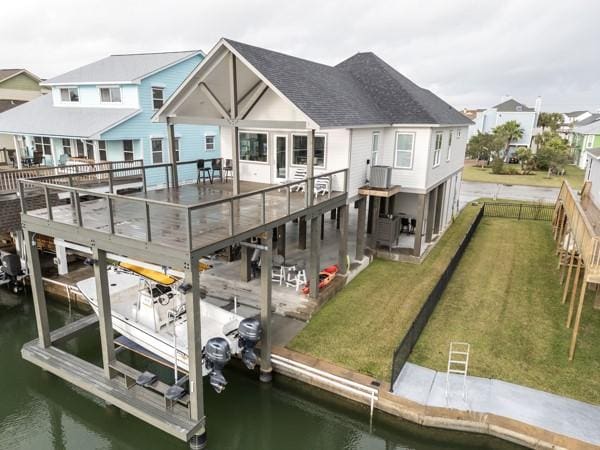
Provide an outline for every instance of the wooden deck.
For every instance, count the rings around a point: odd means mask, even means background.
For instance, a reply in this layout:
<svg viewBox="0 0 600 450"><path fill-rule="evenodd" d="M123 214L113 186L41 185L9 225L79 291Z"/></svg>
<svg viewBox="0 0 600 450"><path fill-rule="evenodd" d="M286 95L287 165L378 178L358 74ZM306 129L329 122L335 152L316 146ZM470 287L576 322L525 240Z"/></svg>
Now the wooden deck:
<svg viewBox="0 0 600 450"><path fill-rule="evenodd" d="M137 193L112 199L113 218L115 234L142 241L150 241L174 248L187 248L188 231L186 223L188 212L190 213L192 248L197 249L206 247L239 234L279 220L306 209L305 192L291 192L289 196L289 215L287 189L258 192L236 200L228 201L232 196L232 183L214 183L182 185L176 189L167 188ZM80 203L83 228L106 233L110 232L108 203L107 198L100 196L86 201L82 199ZM52 207L53 221L70 225L77 225L77 213L75 204L67 204ZM270 186L264 184L248 182L241 182L242 193L250 193ZM315 205L337 197L343 197L345 193L334 191L330 196L320 195L313 200ZM26 212L29 215L44 219L48 218L48 212L45 208ZM131 198L146 199L151 202L135 201ZM160 204L150 203L153 201L165 202ZM202 204L217 202L208 206ZM145 229L148 222L149 230Z"/></svg>

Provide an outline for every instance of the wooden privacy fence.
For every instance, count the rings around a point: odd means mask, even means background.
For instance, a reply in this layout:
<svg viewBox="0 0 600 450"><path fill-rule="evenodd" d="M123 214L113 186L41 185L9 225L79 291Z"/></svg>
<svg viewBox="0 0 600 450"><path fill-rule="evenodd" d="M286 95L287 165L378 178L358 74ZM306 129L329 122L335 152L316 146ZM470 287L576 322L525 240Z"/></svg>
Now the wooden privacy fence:
<svg viewBox="0 0 600 450"><path fill-rule="evenodd" d="M484 207L482 207L471 224L469 228L452 259L440 277L435 286L428 296L393 355L392 366L392 373L390 385L392 390L395 382L426 325L431 315L435 309L443 293L462 257L476 230L484 214Z"/></svg>
<svg viewBox="0 0 600 450"><path fill-rule="evenodd" d="M538 204L524 203L512 203L504 202L500 203L496 202L485 202L483 208L483 214L487 217L494 217L511 218L519 220L536 220L551 221L553 217L555 206L552 204L536 203Z"/></svg>

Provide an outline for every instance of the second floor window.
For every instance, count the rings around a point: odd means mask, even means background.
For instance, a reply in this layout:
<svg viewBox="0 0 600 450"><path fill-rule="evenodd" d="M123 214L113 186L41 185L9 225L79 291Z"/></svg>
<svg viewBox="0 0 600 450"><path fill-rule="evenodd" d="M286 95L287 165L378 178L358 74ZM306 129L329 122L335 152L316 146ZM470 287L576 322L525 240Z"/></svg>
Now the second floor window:
<svg viewBox="0 0 600 450"><path fill-rule="evenodd" d="M304 135L292 135L292 164L297 165L307 165L308 154L307 149L308 137ZM325 136L315 136L314 145L314 158L313 162L315 167L325 167Z"/></svg>
<svg viewBox="0 0 600 450"><path fill-rule="evenodd" d="M441 151L443 139L443 133L441 132L437 132L435 136L435 142L433 156L433 167L437 167L440 163L441 155Z"/></svg>
<svg viewBox="0 0 600 450"><path fill-rule="evenodd" d="M68 88L60 88L60 96L61 102L79 102L79 95L78 88L70 87Z"/></svg>
<svg viewBox="0 0 600 450"><path fill-rule="evenodd" d="M449 137L447 150L446 161L450 161L451 157L452 146L453 136L453 131L450 131L449 133Z"/></svg>
<svg viewBox="0 0 600 450"><path fill-rule="evenodd" d="M163 152L162 139L158 138L151 139L152 156L152 160L153 164L159 164L163 162Z"/></svg>
<svg viewBox="0 0 600 450"><path fill-rule="evenodd" d="M71 140L69 139L62 139L63 153L69 156L71 156L72 147L71 146Z"/></svg>
<svg viewBox="0 0 600 450"><path fill-rule="evenodd" d="M42 153L44 155L51 155L51 144L50 139L51 138L47 137L36 136L34 139L35 151L38 152Z"/></svg>
<svg viewBox="0 0 600 450"><path fill-rule="evenodd" d="M133 145L133 141L131 140L123 140L123 159L126 161L131 161L135 158L133 158L134 154Z"/></svg>
<svg viewBox="0 0 600 450"><path fill-rule="evenodd" d="M414 134L410 133L403 133L399 132L396 133L395 152L395 158L394 167L402 169L412 169L414 143Z"/></svg>
<svg viewBox="0 0 600 450"><path fill-rule="evenodd" d="M206 135L205 138L205 150L208 151L214 151L215 147L215 136L213 135Z"/></svg>
<svg viewBox="0 0 600 450"><path fill-rule="evenodd" d="M372 150L371 165L376 165L378 164L379 142L379 132L373 132L372 137Z"/></svg>
<svg viewBox="0 0 600 450"><path fill-rule="evenodd" d="M102 140L99 140L98 143L99 153L99 157L101 161L107 161L107 156L106 141Z"/></svg>
<svg viewBox="0 0 600 450"><path fill-rule="evenodd" d="M121 103L121 89L118 87L100 87L100 99L102 103Z"/></svg>
<svg viewBox="0 0 600 450"><path fill-rule="evenodd" d="M164 88L160 87L152 87L152 99L153 109L157 110L161 108L163 106L164 102Z"/></svg>

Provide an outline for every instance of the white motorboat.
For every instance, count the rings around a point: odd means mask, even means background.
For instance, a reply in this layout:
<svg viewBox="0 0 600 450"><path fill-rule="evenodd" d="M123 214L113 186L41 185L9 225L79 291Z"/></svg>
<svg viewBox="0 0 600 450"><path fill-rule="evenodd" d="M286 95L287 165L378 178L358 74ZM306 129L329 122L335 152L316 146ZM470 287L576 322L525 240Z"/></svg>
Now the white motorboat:
<svg viewBox="0 0 600 450"><path fill-rule="evenodd" d="M176 371L188 371L187 320L185 308L185 297L182 293L187 287L182 281L166 275L131 265L126 265L127 268L114 266L108 267L108 280L110 296L113 329L138 345L171 364ZM203 375L211 375L211 384L219 392L223 389L226 383L221 371L230 358L231 354L240 354L246 366L252 369L258 360L252 349L260 338L260 325L257 319L246 319L236 314L201 300L201 339L203 351ZM88 301L97 315L98 307L95 278L91 277L77 283L78 288Z"/></svg>

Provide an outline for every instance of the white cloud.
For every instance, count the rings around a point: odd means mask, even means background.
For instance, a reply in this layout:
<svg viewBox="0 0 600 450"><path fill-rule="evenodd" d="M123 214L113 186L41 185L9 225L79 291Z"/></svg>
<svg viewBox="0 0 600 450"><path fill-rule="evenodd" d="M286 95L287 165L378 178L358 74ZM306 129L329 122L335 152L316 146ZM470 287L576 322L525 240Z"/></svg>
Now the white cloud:
<svg viewBox="0 0 600 450"><path fill-rule="evenodd" d="M562 2L506 0L502 2L481 0L315 1L290 2L269 0L251 1L176 0L168 1L95 0L82 2L71 0L54 0L50 8L47 2L23 0L3 5L3 25L0 29L0 67L25 67L44 77L53 76L113 53L172 50L200 48L206 51L222 36L333 65L359 51L373 51L418 84L431 89L456 106L486 106L496 103L503 94L510 94L531 105L538 94L544 98L544 110L561 110L600 107L600 55L596 47L600 34L596 21L600 13L600 3L581 0Z"/></svg>

